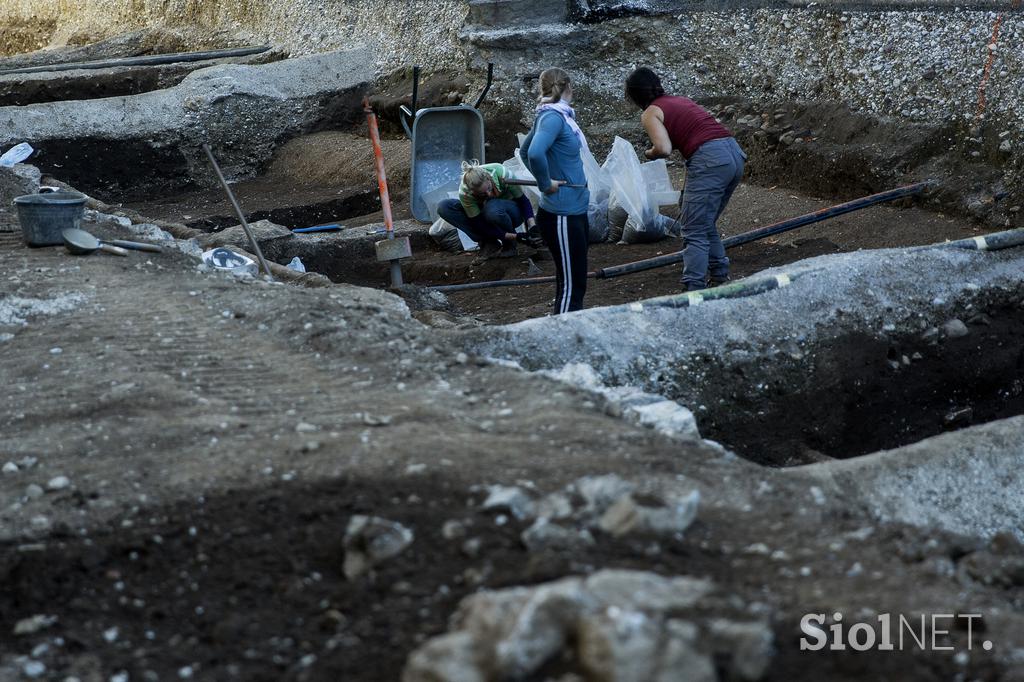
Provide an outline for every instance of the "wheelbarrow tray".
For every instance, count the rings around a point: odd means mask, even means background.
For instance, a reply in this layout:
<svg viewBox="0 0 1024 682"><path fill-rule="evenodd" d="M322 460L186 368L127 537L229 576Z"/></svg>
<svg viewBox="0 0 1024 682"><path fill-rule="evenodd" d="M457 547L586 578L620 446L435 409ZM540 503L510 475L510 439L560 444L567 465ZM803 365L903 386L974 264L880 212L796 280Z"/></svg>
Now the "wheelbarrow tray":
<svg viewBox="0 0 1024 682"><path fill-rule="evenodd" d="M410 198L412 215L419 221L429 223L436 219L436 201L447 197L447 192L457 191L462 175L461 165L463 161L476 160L483 164L485 148L484 120L478 110L465 104L460 106L427 108L416 111L412 129L411 179Z"/></svg>

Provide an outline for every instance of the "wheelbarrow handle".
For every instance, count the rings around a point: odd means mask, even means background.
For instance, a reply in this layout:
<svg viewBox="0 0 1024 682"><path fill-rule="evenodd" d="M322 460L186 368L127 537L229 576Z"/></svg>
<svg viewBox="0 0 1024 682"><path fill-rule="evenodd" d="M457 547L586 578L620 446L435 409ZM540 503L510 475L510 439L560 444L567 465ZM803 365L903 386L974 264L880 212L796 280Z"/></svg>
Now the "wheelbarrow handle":
<svg viewBox="0 0 1024 682"><path fill-rule="evenodd" d="M474 104L474 108L478 109L483 102L492 85L494 68L494 64L489 62L488 67L487 81L483 90Z"/></svg>
<svg viewBox="0 0 1024 682"><path fill-rule="evenodd" d="M408 137L412 140L413 134L409 122L414 120L417 109L418 99L418 90L421 68L418 64L413 66L413 77L411 101L411 108L404 105L400 105L400 120L405 131Z"/></svg>

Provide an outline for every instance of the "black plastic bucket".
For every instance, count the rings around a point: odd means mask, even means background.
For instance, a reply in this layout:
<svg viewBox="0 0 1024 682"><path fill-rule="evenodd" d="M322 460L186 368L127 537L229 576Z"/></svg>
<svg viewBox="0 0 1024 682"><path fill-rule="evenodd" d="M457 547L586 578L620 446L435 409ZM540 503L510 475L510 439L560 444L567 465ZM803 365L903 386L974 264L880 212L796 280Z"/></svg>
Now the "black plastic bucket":
<svg viewBox="0 0 1024 682"><path fill-rule="evenodd" d="M24 195L14 199L20 224L26 244L31 247L57 246L63 244L61 231L68 228L80 228L87 196L77 192L53 192L51 193Z"/></svg>

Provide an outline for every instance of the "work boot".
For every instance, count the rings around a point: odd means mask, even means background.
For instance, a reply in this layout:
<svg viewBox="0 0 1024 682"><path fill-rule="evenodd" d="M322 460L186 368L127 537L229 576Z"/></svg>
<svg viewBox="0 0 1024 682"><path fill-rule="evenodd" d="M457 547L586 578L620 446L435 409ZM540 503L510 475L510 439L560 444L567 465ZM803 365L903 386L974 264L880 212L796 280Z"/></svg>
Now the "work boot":
<svg viewBox="0 0 1024 682"><path fill-rule="evenodd" d="M731 281L728 275L722 276L711 276L709 279L709 287L714 287L721 286Z"/></svg>
<svg viewBox="0 0 1024 682"><path fill-rule="evenodd" d="M500 243L494 242L486 242L481 244L477 255L472 262L473 265L479 265L498 256L500 254L502 247Z"/></svg>
<svg viewBox="0 0 1024 682"><path fill-rule="evenodd" d="M497 254L496 258L510 258L518 255L517 243L514 240L503 245Z"/></svg>

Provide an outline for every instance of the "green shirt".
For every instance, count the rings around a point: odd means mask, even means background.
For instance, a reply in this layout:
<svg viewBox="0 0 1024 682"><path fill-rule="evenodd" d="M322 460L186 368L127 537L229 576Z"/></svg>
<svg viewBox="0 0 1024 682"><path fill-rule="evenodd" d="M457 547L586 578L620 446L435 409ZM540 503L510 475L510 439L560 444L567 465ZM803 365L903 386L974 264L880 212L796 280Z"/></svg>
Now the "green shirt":
<svg viewBox="0 0 1024 682"><path fill-rule="evenodd" d="M508 176L508 171L501 163L492 163L479 166L489 174L498 193L497 198L508 200L518 199L524 195L520 186L506 184L505 180ZM459 198L468 218L474 218L480 215L484 201L476 198L464 183L460 183L459 192Z"/></svg>

